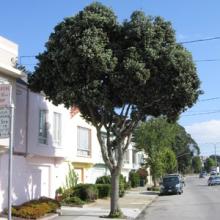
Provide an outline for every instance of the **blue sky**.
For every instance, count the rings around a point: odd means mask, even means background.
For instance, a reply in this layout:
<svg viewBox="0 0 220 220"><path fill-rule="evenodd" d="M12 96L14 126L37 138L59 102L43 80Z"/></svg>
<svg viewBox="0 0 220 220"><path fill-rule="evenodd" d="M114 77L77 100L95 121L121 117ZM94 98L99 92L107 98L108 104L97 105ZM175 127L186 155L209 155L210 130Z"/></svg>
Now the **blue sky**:
<svg viewBox="0 0 220 220"><path fill-rule="evenodd" d="M21 0L17 1L7 0L1 0L0 27L0 35L19 44L19 60L29 69L33 69L35 62L34 58L28 58L23 56L29 56L36 55L44 50L44 45L53 29L55 25L59 23L64 18L75 14L93 1L85 0ZM120 21L128 18L134 10L142 10L148 15L156 16L159 15L172 22L173 26L176 31L177 40L180 42L215 37L220 36L220 15L219 11L220 7L220 1L216 0L209 1L193 0L186 0L182 1L172 0L103 0L102 3L112 8ZM220 97L220 61L214 62L196 62L198 73L202 83L201 87L204 92L199 101L195 106L182 115L179 121L200 145L202 154L206 155L214 153L213 143L217 143L217 153L220 153L220 136L220 106L220 99L216 99L205 101L205 99ZM200 42L184 45L192 54L195 61L207 59L220 59L220 40Z"/></svg>

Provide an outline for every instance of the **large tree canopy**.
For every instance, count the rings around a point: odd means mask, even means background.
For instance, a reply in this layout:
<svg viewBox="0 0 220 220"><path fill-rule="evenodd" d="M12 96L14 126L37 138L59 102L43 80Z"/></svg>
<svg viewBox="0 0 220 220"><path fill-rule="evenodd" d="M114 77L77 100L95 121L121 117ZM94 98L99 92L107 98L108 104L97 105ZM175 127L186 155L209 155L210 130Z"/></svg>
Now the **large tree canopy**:
<svg viewBox="0 0 220 220"><path fill-rule="evenodd" d="M66 107L77 106L85 119L92 123L97 128L97 134L101 147L103 158L110 170L113 177L113 182L116 183L122 166L123 155L129 144L133 130L137 125L139 120L143 120L148 115L156 116L165 115L170 119L175 119L182 112L193 105L200 94L199 85L200 84L191 55L185 48L176 42L175 33L170 23L159 17L146 16L143 12L135 11L130 18L123 23L119 23L113 11L99 3L93 3L77 14L64 20L56 26L47 43L45 51L37 57L39 61L33 74L29 79L30 88L36 92L43 91L48 99L52 100L54 104L64 103ZM105 145L101 136L101 127L104 127L107 133L107 141ZM115 212L118 206L112 205L110 211ZM114 195L116 184L111 195L117 199L118 194Z"/></svg>

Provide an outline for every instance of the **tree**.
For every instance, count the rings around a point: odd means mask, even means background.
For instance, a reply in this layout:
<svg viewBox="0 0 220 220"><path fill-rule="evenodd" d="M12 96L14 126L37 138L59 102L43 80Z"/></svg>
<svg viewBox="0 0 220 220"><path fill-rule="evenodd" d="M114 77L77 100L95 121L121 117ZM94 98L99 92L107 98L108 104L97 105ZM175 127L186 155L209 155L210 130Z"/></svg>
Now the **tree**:
<svg viewBox="0 0 220 220"><path fill-rule="evenodd" d="M182 126L176 123L175 130L176 135L175 140L172 144L172 149L175 153L177 158L178 167L178 171L183 172L181 173L186 173L192 170L192 160L193 156L196 156L200 154L200 150L198 145L195 141L191 136L192 135L188 134Z"/></svg>
<svg viewBox="0 0 220 220"><path fill-rule="evenodd" d="M134 138L133 140L137 149L143 149L148 156L146 160L146 165L150 167L152 178L155 187L156 185L157 179L166 173L170 173L174 171L177 165L176 156L174 152L172 151L171 146L175 139L176 134L175 131L175 124L171 124L167 122L166 118L162 117L158 118L152 118L146 122L141 123L134 133Z"/></svg>
<svg viewBox="0 0 220 220"><path fill-rule="evenodd" d="M150 168L153 179L154 185L156 185L156 179L160 177L166 173L171 173L178 169L178 171L184 171L192 165L192 158L194 154L197 155L199 154L199 148L195 141L191 137L190 135L186 133L185 129L177 123L169 123L165 117L160 117L158 118L153 118L143 123L141 123L134 133L134 142L137 149L143 149L148 156L147 164Z"/></svg>
<svg viewBox="0 0 220 220"><path fill-rule="evenodd" d="M137 11L133 12L130 19L121 24L117 22L116 16L112 10L97 2L91 4L74 16L66 18L56 26L45 46L45 51L37 56L38 62L34 72L29 78L29 84L31 89L36 92L43 91L46 97L55 104L63 104L68 108L74 106L78 107L83 117L97 129L97 135L101 148L103 158L110 171L112 178L112 187L110 216L121 215L118 203L119 177L123 162L123 156L131 140L132 131L137 127L139 120L145 120L146 116L156 116L165 115L171 120L175 120L179 114L195 103L200 93L199 87L200 83L191 54L181 45L176 43L175 34L170 23L159 17L153 18ZM106 145L101 135L103 127L106 131Z"/></svg>
<svg viewBox="0 0 220 220"><path fill-rule="evenodd" d="M175 172L176 170L177 165L177 161L176 156L172 149L168 147L167 147L163 149L162 150L162 160L164 168L164 173L168 174L171 173Z"/></svg>
<svg viewBox="0 0 220 220"><path fill-rule="evenodd" d="M193 170L195 173L199 173L200 172L202 168L202 164L201 160L199 156L195 156L194 158L193 156L192 162L192 166Z"/></svg>
<svg viewBox="0 0 220 220"><path fill-rule="evenodd" d="M215 165L216 167L216 163L215 160L210 157L206 159L204 165L204 167L207 172L210 172Z"/></svg>

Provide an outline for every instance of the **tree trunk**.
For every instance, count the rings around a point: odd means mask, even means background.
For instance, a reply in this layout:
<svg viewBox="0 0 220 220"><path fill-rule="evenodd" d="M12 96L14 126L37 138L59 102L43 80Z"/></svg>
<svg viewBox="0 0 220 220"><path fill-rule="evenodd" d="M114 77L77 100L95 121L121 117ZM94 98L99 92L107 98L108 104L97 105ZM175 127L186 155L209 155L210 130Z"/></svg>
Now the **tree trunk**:
<svg viewBox="0 0 220 220"><path fill-rule="evenodd" d="M114 168L111 173L111 197L110 212L109 217L121 217L122 215L122 213L119 207L119 183L120 173L118 169L116 168Z"/></svg>
<svg viewBox="0 0 220 220"><path fill-rule="evenodd" d="M154 186L155 188L157 184L156 180L156 177L153 175L152 177Z"/></svg>

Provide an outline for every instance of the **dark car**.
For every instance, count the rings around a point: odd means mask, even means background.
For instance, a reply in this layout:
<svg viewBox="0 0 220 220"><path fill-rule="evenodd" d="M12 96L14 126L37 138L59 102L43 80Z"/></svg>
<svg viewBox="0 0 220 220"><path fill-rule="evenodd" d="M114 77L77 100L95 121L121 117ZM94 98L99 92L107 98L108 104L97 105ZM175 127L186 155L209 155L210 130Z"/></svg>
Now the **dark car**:
<svg viewBox="0 0 220 220"><path fill-rule="evenodd" d="M201 172L199 175L199 178L205 178L206 174L205 172Z"/></svg>
<svg viewBox="0 0 220 220"><path fill-rule="evenodd" d="M166 175L168 176L164 176L162 181L161 184L160 189L160 193L161 195L166 194L179 194L183 193L183 183L182 178L178 175Z"/></svg>

